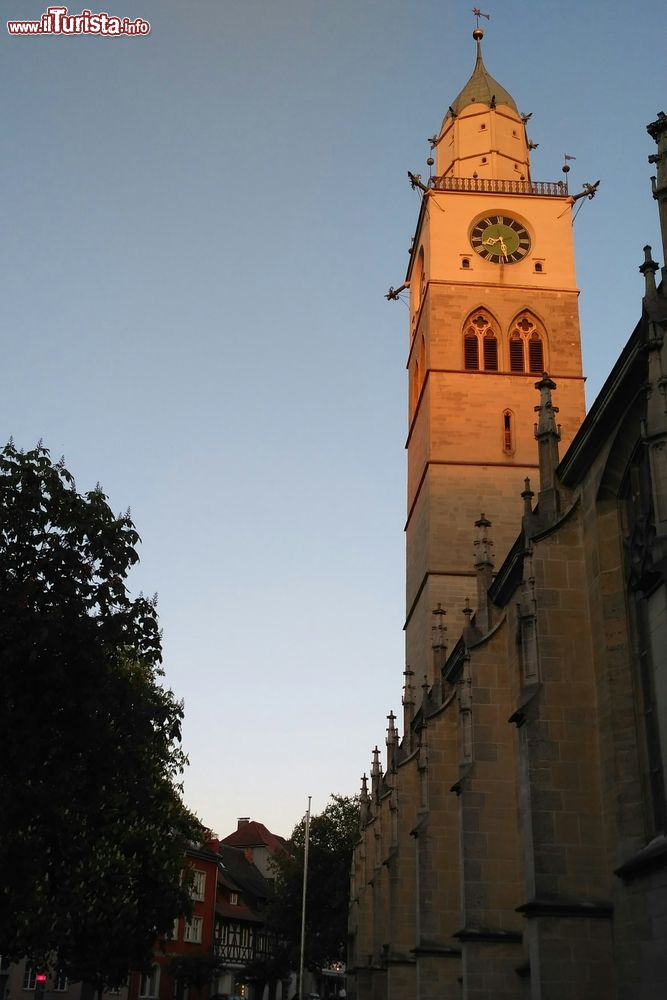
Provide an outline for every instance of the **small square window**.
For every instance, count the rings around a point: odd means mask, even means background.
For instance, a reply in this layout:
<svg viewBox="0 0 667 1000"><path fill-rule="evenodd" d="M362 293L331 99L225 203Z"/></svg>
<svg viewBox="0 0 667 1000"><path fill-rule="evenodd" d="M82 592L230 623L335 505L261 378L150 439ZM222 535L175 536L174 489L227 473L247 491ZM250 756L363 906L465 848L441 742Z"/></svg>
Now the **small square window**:
<svg viewBox="0 0 667 1000"><path fill-rule="evenodd" d="M231 905L239 905L239 896L237 892L230 892L229 901Z"/></svg>

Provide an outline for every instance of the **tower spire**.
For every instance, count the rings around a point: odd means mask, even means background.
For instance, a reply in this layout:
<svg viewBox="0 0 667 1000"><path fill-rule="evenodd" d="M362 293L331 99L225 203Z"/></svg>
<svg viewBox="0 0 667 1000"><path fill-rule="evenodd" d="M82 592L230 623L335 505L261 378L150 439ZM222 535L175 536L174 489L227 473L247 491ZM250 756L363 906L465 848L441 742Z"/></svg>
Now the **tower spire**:
<svg viewBox="0 0 667 1000"><path fill-rule="evenodd" d="M458 116L469 104L484 104L491 108L505 105L518 115L518 109L514 100L507 90L490 75L484 63L481 43L484 36L483 28L476 27L472 34L476 44L476 60L472 75L464 87L449 107L445 120L452 115L452 111Z"/></svg>
<svg viewBox="0 0 667 1000"><path fill-rule="evenodd" d="M482 52L483 31L478 25L472 33L476 46L476 59L472 74L463 88L449 106L436 141L437 153L436 176L474 177L502 180L530 181L529 152L525 123L512 96L486 69Z"/></svg>

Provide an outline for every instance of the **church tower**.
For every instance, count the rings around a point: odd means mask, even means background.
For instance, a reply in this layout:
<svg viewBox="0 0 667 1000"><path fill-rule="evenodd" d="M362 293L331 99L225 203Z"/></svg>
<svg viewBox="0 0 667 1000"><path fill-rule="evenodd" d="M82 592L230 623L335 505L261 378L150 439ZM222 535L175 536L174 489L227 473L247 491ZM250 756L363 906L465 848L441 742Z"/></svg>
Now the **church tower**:
<svg viewBox="0 0 667 1000"><path fill-rule="evenodd" d="M409 403L406 622L406 659L417 683L435 680L431 612L440 605L446 610L450 635L457 635L465 623L462 609L476 606L475 523L482 521L486 566L499 565L514 541L524 479L537 480L537 455L534 436L535 384L546 371L558 383L558 402L562 413L561 454L571 441L585 413L572 224L572 199L565 183L532 180L526 122L511 95L487 72L481 52L482 29L473 32L478 54L471 78L449 107L438 135L433 137L437 169L427 185L410 175L423 194L406 281L410 291Z"/></svg>

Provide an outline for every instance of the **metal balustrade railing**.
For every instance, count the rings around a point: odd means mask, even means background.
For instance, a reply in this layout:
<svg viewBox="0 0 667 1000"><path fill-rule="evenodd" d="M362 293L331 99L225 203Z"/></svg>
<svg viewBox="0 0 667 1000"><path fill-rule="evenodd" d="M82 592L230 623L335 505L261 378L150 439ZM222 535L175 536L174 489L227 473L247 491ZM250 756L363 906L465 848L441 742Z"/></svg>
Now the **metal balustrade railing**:
<svg viewBox="0 0 667 1000"><path fill-rule="evenodd" d="M444 190L485 193L533 195L556 197L563 197L569 194L566 181L555 182L507 180L467 177L441 176L431 179L429 186L438 190Z"/></svg>

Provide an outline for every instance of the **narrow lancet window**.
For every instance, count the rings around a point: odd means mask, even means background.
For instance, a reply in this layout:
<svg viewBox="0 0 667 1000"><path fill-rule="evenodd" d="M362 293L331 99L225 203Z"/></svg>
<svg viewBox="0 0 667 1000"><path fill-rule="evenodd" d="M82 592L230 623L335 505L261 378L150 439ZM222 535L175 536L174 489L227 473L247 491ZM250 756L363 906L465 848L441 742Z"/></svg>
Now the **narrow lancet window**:
<svg viewBox="0 0 667 1000"><path fill-rule="evenodd" d="M514 442L513 413L509 410L505 410L503 414L503 449L505 453L510 454L515 451Z"/></svg>

